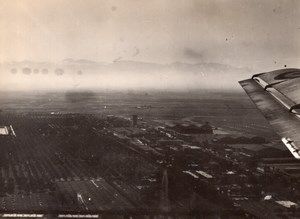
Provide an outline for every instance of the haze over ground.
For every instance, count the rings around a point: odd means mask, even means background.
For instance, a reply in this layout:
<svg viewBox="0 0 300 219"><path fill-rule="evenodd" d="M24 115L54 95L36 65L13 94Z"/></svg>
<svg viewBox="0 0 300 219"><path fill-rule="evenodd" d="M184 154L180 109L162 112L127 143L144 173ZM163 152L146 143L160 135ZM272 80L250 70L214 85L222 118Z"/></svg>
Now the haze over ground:
<svg viewBox="0 0 300 219"><path fill-rule="evenodd" d="M298 67L300 59L300 2L296 0L227 0L179 0L175 2L171 0L120 0L116 1L86 0L12 0L8 1L0 0L0 48L1 71L0 76L0 90L65 89L165 89L182 90L202 88L209 89L240 89L237 81L247 77L254 73L287 67ZM32 72L24 75L23 70L28 67ZM63 74L57 74L56 69L63 69ZM48 73L42 74L42 69L47 69Z"/></svg>

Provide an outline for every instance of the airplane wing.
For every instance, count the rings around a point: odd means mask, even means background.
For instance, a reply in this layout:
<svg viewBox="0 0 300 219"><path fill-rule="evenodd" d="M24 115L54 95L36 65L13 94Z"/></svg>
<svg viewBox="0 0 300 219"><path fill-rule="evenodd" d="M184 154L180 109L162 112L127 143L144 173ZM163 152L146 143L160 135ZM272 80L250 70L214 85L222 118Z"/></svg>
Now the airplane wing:
<svg viewBox="0 0 300 219"><path fill-rule="evenodd" d="M295 158L300 159L300 69L284 69L253 75L251 79L245 80L239 82L248 95L256 105L275 130L282 138L283 142L293 155Z"/></svg>

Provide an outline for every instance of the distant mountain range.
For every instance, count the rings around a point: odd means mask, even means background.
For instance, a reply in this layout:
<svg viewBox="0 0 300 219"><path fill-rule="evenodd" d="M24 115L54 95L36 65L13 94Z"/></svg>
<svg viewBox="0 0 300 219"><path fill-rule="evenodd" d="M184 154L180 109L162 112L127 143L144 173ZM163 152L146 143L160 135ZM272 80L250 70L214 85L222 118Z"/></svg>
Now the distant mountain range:
<svg viewBox="0 0 300 219"><path fill-rule="evenodd" d="M197 63L193 64L180 62L176 62L168 64L161 64L146 62L141 62L126 60L122 60L111 63L97 62L89 60L82 59L78 60L70 59L66 59L61 62L64 64L84 65L88 65L100 67L104 66L108 67L112 67L119 68L125 70L140 70L138 69L147 70L155 70L166 69L186 71L192 71L196 73L198 70L219 71L225 72L232 71L251 71L249 70L251 69L234 67L229 65L217 63Z"/></svg>
<svg viewBox="0 0 300 219"><path fill-rule="evenodd" d="M247 73L252 70L248 68L241 68L219 63L198 63L192 64L188 63L176 62L168 64L162 64L143 62L130 61L122 60L111 63L99 62L83 59L76 60L74 59L65 59L60 62L55 63L45 62L34 62L30 61L14 62L1 63L2 69L15 68L21 71L22 68L32 68L32 70L35 68L51 68L49 69L61 68L65 70L69 69L74 70L79 70L85 73L85 70L97 70L100 74L103 70L107 73L107 70L116 71L126 71L143 73L144 72L161 72L170 71L186 73L200 74L213 73L217 74L224 73Z"/></svg>
<svg viewBox="0 0 300 219"><path fill-rule="evenodd" d="M14 80L18 80L21 78L28 83L33 83L35 77L36 79L35 86L43 87L43 85L48 86L47 82L53 80L53 87L60 83L62 87L66 87L76 84L76 86L90 87L92 83L96 87L108 87L136 88L140 89L145 87L149 88L170 89L192 89L216 87L230 89L238 86L237 81L243 79L251 74L251 69L245 68L241 68L219 63L197 63L193 64L180 62L176 62L167 64L162 64L125 60L121 60L110 63L99 62L83 59L76 60L74 59L65 59L57 63L25 61L19 62L8 62L0 64L0 77L5 78L3 75L14 75ZM56 81L55 76L63 77ZM45 80L45 75L48 75L49 81Z"/></svg>

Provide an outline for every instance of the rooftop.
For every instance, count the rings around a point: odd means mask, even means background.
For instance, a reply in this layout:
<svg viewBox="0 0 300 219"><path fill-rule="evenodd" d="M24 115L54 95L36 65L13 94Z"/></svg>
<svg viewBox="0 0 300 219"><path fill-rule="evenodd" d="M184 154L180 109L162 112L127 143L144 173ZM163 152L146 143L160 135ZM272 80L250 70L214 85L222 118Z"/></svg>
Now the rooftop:
<svg viewBox="0 0 300 219"><path fill-rule="evenodd" d="M2 126L1 128L0 126L0 135L9 135L9 132L7 127L6 126Z"/></svg>

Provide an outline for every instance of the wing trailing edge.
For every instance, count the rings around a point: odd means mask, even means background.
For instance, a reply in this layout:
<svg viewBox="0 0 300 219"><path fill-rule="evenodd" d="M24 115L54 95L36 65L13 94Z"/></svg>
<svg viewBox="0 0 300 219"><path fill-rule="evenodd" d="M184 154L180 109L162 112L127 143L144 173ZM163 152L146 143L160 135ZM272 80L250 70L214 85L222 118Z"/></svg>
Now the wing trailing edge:
<svg viewBox="0 0 300 219"><path fill-rule="evenodd" d="M283 142L296 159L300 159L300 69L283 69L264 73L256 74L250 79L244 80L239 82L240 84L257 107L282 139Z"/></svg>

